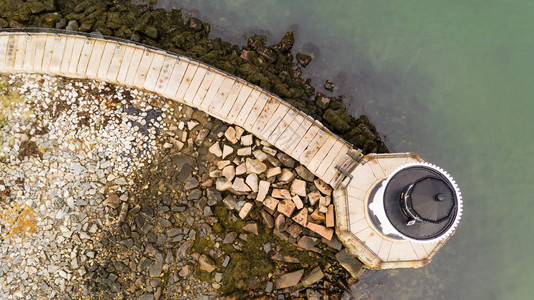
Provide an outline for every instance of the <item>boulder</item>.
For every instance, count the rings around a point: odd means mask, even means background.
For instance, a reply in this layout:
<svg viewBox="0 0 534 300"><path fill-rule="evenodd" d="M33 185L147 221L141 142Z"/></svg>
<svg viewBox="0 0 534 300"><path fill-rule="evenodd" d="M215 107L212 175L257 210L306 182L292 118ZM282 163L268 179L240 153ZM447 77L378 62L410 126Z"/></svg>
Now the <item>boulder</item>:
<svg viewBox="0 0 534 300"><path fill-rule="evenodd" d="M307 225L307 228L323 237L328 240L331 240L334 233L334 230L314 223L309 222Z"/></svg>
<svg viewBox="0 0 534 300"><path fill-rule="evenodd" d="M314 178L314 176L307 168L302 165L300 165L296 167L295 170L300 177L307 181L312 182Z"/></svg>
<svg viewBox="0 0 534 300"><path fill-rule="evenodd" d="M277 279L275 285L276 289L282 289L290 287L292 287L298 284L304 273L304 269L293 272L284 274Z"/></svg>
<svg viewBox="0 0 534 300"><path fill-rule="evenodd" d="M246 161L247 173L251 173L258 174L258 175L266 171L267 167L266 165L259 160L257 159L247 158Z"/></svg>
<svg viewBox="0 0 534 300"><path fill-rule="evenodd" d="M319 266L310 271L312 272L302 279L301 284L302 286L307 287L317 282L323 278L324 276L324 274Z"/></svg>
<svg viewBox="0 0 534 300"><path fill-rule="evenodd" d="M305 181L298 179L294 179L291 185L290 192L291 190L291 194L300 196L305 197L306 195L306 181Z"/></svg>

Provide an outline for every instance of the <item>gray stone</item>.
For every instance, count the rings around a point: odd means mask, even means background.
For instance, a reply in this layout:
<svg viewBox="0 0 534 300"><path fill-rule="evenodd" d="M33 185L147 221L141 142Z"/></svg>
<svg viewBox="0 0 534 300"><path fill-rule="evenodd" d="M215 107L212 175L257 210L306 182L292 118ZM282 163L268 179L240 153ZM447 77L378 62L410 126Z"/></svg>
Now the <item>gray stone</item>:
<svg viewBox="0 0 534 300"><path fill-rule="evenodd" d="M158 277L160 276L162 271L163 265L161 262L155 262L149 269L149 276L153 278Z"/></svg>
<svg viewBox="0 0 534 300"><path fill-rule="evenodd" d="M193 266L189 265L185 265L180 271L178 276L185 277L193 273L194 269Z"/></svg>
<svg viewBox="0 0 534 300"><path fill-rule="evenodd" d="M223 267L227 267L230 261L230 257L228 254L223 261L222 265Z"/></svg>
<svg viewBox="0 0 534 300"><path fill-rule="evenodd" d="M312 182L314 178L314 175L306 168L302 165L300 165L296 167L295 170L300 177L307 181Z"/></svg>
<svg viewBox="0 0 534 300"><path fill-rule="evenodd" d="M292 287L298 284L300 280L304 273L304 269L293 272L284 274L285 275L280 276L280 278L276 280L276 289L281 289L289 287Z"/></svg>
<svg viewBox="0 0 534 300"><path fill-rule="evenodd" d="M186 190L190 190L198 187L199 186L199 182L197 178L196 177L192 177L186 181L184 185L184 189Z"/></svg>
<svg viewBox="0 0 534 300"><path fill-rule="evenodd" d="M193 241L186 241L177 249L176 256L178 260L185 258L189 253L194 243Z"/></svg>
<svg viewBox="0 0 534 300"><path fill-rule="evenodd" d="M154 295L150 293L146 293L142 295L139 298L139 300L154 300Z"/></svg>
<svg viewBox="0 0 534 300"><path fill-rule="evenodd" d="M236 208L237 201L234 196L230 195L228 195L222 201L226 208L232 210Z"/></svg>
<svg viewBox="0 0 534 300"><path fill-rule="evenodd" d="M335 255L335 256L339 263L350 273L353 278L358 279L364 269L363 268L363 264L357 259L348 253L344 250L343 250L339 252Z"/></svg>
<svg viewBox="0 0 534 300"><path fill-rule="evenodd" d="M324 273L322 271L320 267L316 267L311 271L312 272L302 279L301 284L302 286L307 287L317 282L323 278L324 277Z"/></svg>
<svg viewBox="0 0 534 300"><path fill-rule="evenodd" d="M294 168L295 164L295 160L288 155L282 152L279 152L276 156L283 165L288 168Z"/></svg>
<svg viewBox="0 0 534 300"><path fill-rule="evenodd" d="M230 232L226 234L223 240L223 244L233 243L235 240L237 236L237 233L235 232Z"/></svg>

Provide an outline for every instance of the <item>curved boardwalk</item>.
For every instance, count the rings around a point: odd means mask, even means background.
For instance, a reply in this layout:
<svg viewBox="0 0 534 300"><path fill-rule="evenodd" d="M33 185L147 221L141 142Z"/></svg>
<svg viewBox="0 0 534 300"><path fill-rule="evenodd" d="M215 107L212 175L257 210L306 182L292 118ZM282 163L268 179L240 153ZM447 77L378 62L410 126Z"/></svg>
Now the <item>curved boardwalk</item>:
<svg viewBox="0 0 534 300"><path fill-rule="evenodd" d="M155 93L196 108L230 124L239 126L275 146L307 167L311 172L331 185L336 186L355 166L351 153L351 146L344 140L332 133L321 124L276 96L239 78L194 60L158 49L122 40L56 31L10 31L0 32L0 73L38 73L103 81L115 84L129 86Z"/></svg>

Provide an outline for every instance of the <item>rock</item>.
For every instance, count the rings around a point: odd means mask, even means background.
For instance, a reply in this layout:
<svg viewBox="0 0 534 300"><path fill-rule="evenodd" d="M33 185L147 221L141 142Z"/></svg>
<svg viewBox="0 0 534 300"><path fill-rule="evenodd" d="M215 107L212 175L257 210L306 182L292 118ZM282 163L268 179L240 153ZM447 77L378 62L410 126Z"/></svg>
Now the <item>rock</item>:
<svg viewBox="0 0 534 300"><path fill-rule="evenodd" d="M329 247L338 251L340 251L341 250L343 246L342 244L336 236L334 235L331 240L327 240L323 238L322 237L322 242L328 246Z"/></svg>
<svg viewBox="0 0 534 300"><path fill-rule="evenodd" d="M225 177L220 177L216 179L216 189L220 191L225 191L230 189L231 187L232 189L232 182L230 181Z"/></svg>
<svg viewBox="0 0 534 300"><path fill-rule="evenodd" d="M193 273L194 269L193 266L189 265L185 265L180 271L178 276L185 277Z"/></svg>
<svg viewBox="0 0 534 300"><path fill-rule="evenodd" d="M312 182L314 178L314 175L306 168L302 165L300 165L296 167L295 170L300 177L307 181Z"/></svg>
<svg viewBox="0 0 534 300"><path fill-rule="evenodd" d="M280 174L281 173L281 169L280 167L277 167L273 168L269 168L271 169L267 170L266 177L269 178Z"/></svg>
<svg viewBox="0 0 534 300"><path fill-rule="evenodd" d="M185 182L184 187L185 190L190 190L198 187L199 186L199 182L197 178L195 177L191 177Z"/></svg>
<svg viewBox="0 0 534 300"><path fill-rule="evenodd" d="M244 226L241 228L244 230L252 233L256 235L258 235L258 228L257 223L253 222L249 222L251 223L248 223Z"/></svg>
<svg viewBox="0 0 534 300"><path fill-rule="evenodd" d="M235 172L237 176L245 174L247 170L246 163L242 163L238 165L235 171Z"/></svg>
<svg viewBox="0 0 534 300"><path fill-rule="evenodd" d="M206 191L207 196L208 200L208 205L211 206L221 202L222 198L222 196L220 192L215 189L211 188L207 188Z"/></svg>
<svg viewBox="0 0 534 300"><path fill-rule="evenodd" d="M289 191L285 189L273 189L271 195L273 197L279 199L291 199L291 196Z"/></svg>
<svg viewBox="0 0 534 300"><path fill-rule="evenodd" d="M258 184L258 180L259 180L257 175L253 173L254 174L249 174L246 178L245 182L250 188L253 192L258 192L258 188L259 188Z"/></svg>
<svg viewBox="0 0 534 300"><path fill-rule="evenodd" d="M302 236L298 241L298 247L308 250L316 249L315 247L319 240L316 238L308 236Z"/></svg>
<svg viewBox="0 0 534 300"><path fill-rule="evenodd" d="M149 269L149 276L153 278L158 277L160 276L162 271L163 265L161 262L155 262Z"/></svg>
<svg viewBox="0 0 534 300"><path fill-rule="evenodd" d="M353 278L358 279L364 269L363 268L363 264L357 259L348 253L344 250L343 250L339 252L335 255L335 256L339 263L350 273Z"/></svg>
<svg viewBox="0 0 534 300"><path fill-rule="evenodd" d="M228 254L223 261L222 265L223 267L227 267L230 261L230 257Z"/></svg>
<svg viewBox="0 0 534 300"><path fill-rule="evenodd" d="M247 147L243 148L239 148L237 151L237 155L240 156L250 156L252 152L251 147Z"/></svg>
<svg viewBox="0 0 534 300"><path fill-rule="evenodd" d="M222 157L223 153L221 150L219 143L219 141L217 141L209 148L209 152L213 154L217 157Z"/></svg>
<svg viewBox="0 0 534 300"><path fill-rule="evenodd" d="M233 144L236 144L238 141L236 137L236 132L234 128L233 127L229 127L226 131L224 135L225 135L226 139Z"/></svg>
<svg viewBox="0 0 534 300"><path fill-rule="evenodd" d="M241 137L241 145L246 146L244 147L251 146L253 143L253 136L250 134Z"/></svg>
<svg viewBox="0 0 534 300"><path fill-rule="evenodd" d="M308 218L307 209L305 208L303 209L302 209L291 219L294 221L304 227L308 226L307 225L307 216Z"/></svg>
<svg viewBox="0 0 534 300"><path fill-rule="evenodd" d="M303 230L301 226L295 223L290 226L289 227L286 231L294 238L296 238L301 234Z"/></svg>
<svg viewBox="0 0 534 300"><path fill-rule="evenodd" d="M280 201L277 207L278 212L282 213L283 214L287 217L291 217L292 214L295 208L295 204L290 200L284 200Z"/></svg>
<svg viewBox="0 0 534 300"><path fill-rule="evenodd" d="M250 187L249 187L241 177L237 177L234 181L231 188L236 192L241 193L246 193L251 191Z"/></svg>
<svg viewBox="0 0 534 300"><path fill-rule="evenodd" d="M232 181L234 179L235 175L235 169L233 165L227 165L229 166L224 167L221 173L221 175L225 177L228 181Z"/></svg>
<svg viewBox="0 0 534 300"><path fill-rule="evenodd" d="M260 150L255 150L253 153L254 157L260 161L265 161L263 160L267 159L267 154Z"/></svg>
<svg viewBox="0 0 534 300"><path fill-rule="evenodd" d="M275 230L281 232L285 230L286 220L285 222L285 217L281 214L280 214L276 217L275 222L275 227L274 225Z"/></svg>
<svg viewBox="0 0 534 300"><path fill-rule="evenodd" d="M273 282L269 281L268 280L265 290L265 292L269 294L273 291L274 286Z"/></svg>
<svg viewBox="0 0 534 300"><path fill-rule="evenodd" d="M296 59L299 64L303 67L305 67L312 61L312 57L310 55L301 53L297 53L296 55Z"/></svg>
<svg viewBox="0 0 534 300"><path fill-rule="evenodd" d="M308 200L311 206L315 206L316 203L320 200L321 196L319 192L315 191L316 192L309 193L308 196Z"/></svg>
<svg viewBox="0 0 534 300"><path fill-rule="evenodd" d="M290 169L284 168L283 170L282 168L282 173L277 177L278 181L283 182L287 182L291 181L294 177L294 175L292 171Z"/></svg>
<svg viewBox="0 0 534 300"><path fill-rule="evenodd" d="M309 300L320 300L320 299L316 291L315 290L310 288L306 290L306 299Z"/></svg>
<svg viewBox="0 0 534 300"><path fill-rule="evenodd" d="M313 181L318 190L324 195L330 196L332 192L332 188L326 183L320 179L317 179Z"/></svg>
<svg viewBox="0 0 534 300"><path fill-rule="evenodd" d="M249 213L253 206L252 203L248 203L248 202L243 205L239 212L239 217L244 220Z"/></svg>
<svg viewBox="0 0 534 300"><path fill-rule="evenodd" d="M202 254L199 259L200 269L209 273L210 273L216 269L216 265L214 264L210 258L203 254Z"/></svg>
<svg viewBox="0 0 534 300"><path fill-rule="evenodd" d="M293 272L284 274L285 275L280 276L280 278L276 280L276 289L281 289L294 286L297 285L304 273L304 269Z"/></svg>
<svg viewBox="0 0 534 300"><path fill-rule="evenodd" d="M104 205L112 208L115 209L121 204L121 201L118 195L114 194L112 194L106 198L103 203Z"/></svg>
<svg viewBox="0 0 534 300"><path fill-rule="evenodd" d="M324 223L326 219L325 215L322 213L321 213L319 208L316 208L310 215L310 217L315 221L317 221L321 223Z"/></svg>
<svg viewBox="0 0 534 300"><path fill-rule="evenodd" d="M263 202L263 205L269 209L274 212L276 210L277 204L278 206L279 201L274 198L270 196L267 196Z"/></svg>
<svg viewBox="0 0 534 300"><path fill-rule="evenodd" d="M227 160L222 160L224 161L218 161L217 163L217 167L222 170L225 167L231 164L231 161Z"/></svg>
<svg viewBox="0 0 534 300"><path fill-rule="evenodd" d="M235 209L237 202L237 201L234 196L230 195L228 195L222 201L226 208L229 208L227 209L231 210Z"/></svg>
<svg viewBox="0 0 534 300"><path fill-rule="evenodd" d="M237 236L237 233L235 232L230 232L224 237L223 242L223 244L227 244L232 243L234 242Z"/></svg>
<svg viewBox="0 0 534 300"><path fill-rule="evenodd" d="M333 205L329 205L328 208L326 215L326 219L325 224L326 222L326 227L335 227L334 207Z"/></svg>
<svg viewBox="0 0 534 300"><path fill-rule="evenodd" d="M194 243L194 241L190 240L185 242L177 249L176 254L177 261L178 260L180 260L186 257L191 249Z"/></svg>
<svg viewBox="0 0 534 300"><path fill-rule="evenodd" d="M282 152L279 152L276 156L283 165L288 168L293 169L295 165L295 160L288 155Z"/></svg>
<svg viewBox="0 0 534 300"><path fill-rule="evenodd" d="M266 165L259 160L257 159L247 158L246 161L247 173L251 173L258 174L258 175L266 171L267 167Z"/></svg>
<svg viewBox="0 0 534 300"><path fill-rule="evenodd" d="M292 197L292 200L295 205L296 209L301 209L305 206L304 205L302 201L298 195L296 195Z"/></svg>
<svg viewBox="0 0 534 300"><path fill-rule="evenodd" d="M224 145L223 148L223 152L222 157L223 159L227 157L228 156L233 153L234 149L231 147L227 145Z"/></svg>
<svg viewBox="0 0 534 300"><path fill-rule="evenodd" d="M264 222L268 228L274 228L275 223L274 219L267 211L263 210L261 212L262 219L263 217Z"/></svg>
<svg viewBox="0 0 534 300"><path fill-rule="evenodd" d="M142 295L137 299L142 300L154 300L154 295L150 293L146 293Z"/></svg>
<svg viewBox="0 0 534 300"><path fill-rule="evenodd" d="M331 240L334 233L334 230L314 223L309 222L307 225L307 228L323 237L328 240Z"/></svg>
<svg viewBox="0 0 534 300"><path fill-rule="evenodd" d="M323 278L324 277L324 273L322 271L320 267L316 267L311 271L312 272L302 279L301 284L302 286L307 287L317 282Z"/></svg>
<svg viewBox="0 0 534 300"><path fill-rule="evenodd" d="M194 120L190 120L192 121L188 121L187 124L188 130L190 131L194 128L200 123Z"/></svg>
<svg viewBox="0 0 534 300"><path fill-rule="evenodd" d="M269 191L270 186L270 182L261 180L259 183L258 189L257 193L258 192L256 200L262 203L268 193Z"/></svg>
<svg viewBox="0 0 534 300"><path fill-rule="evenodd" d="M324 88L329 91L332 92L334 90L334 86L335 87L333 82L329 80L326 80L325 85L324 83Z"/></svg>
<svg viewBox="0 0 534 300"><path fill-rule="evenodd" d="M300 196L305 197L306 195L306 181L305 181L298 179L294 179L291 185L290 192L291 190L291 194Z"/></svg>

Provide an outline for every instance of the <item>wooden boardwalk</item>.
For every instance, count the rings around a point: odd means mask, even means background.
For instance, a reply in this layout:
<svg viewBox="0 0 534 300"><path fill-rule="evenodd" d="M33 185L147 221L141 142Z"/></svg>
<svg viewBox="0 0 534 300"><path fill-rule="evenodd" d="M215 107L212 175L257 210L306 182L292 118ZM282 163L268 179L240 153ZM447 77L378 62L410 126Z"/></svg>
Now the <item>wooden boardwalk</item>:
<svg viewBox="0 0 534 300"><path fill-rule="evenodd" d="M338 169L344 162L352 160L348 154L352 147L347 142L332 133L321 124L273 94L234 76L192 59L134 43L104 38L92 37L71 33L7 31L0 33L0 73L37 73L103 81L119 85L123 85L145 90L199 109L227 123L239 126L280 149L304 165L314 174L329 184L336 186L344 176Z"/></svg>

